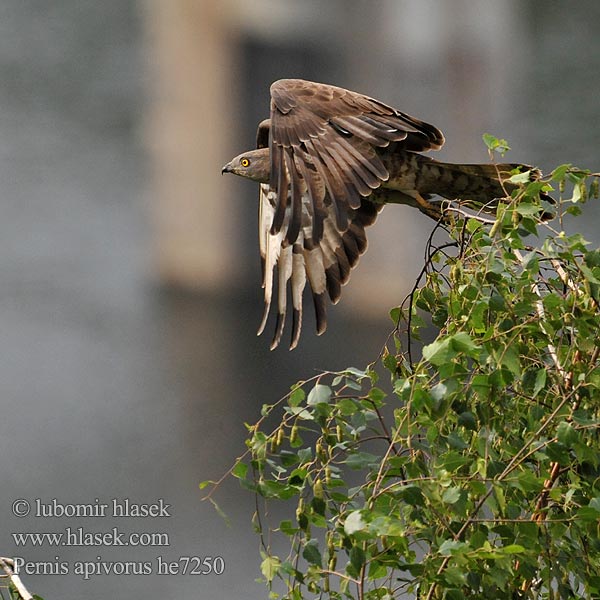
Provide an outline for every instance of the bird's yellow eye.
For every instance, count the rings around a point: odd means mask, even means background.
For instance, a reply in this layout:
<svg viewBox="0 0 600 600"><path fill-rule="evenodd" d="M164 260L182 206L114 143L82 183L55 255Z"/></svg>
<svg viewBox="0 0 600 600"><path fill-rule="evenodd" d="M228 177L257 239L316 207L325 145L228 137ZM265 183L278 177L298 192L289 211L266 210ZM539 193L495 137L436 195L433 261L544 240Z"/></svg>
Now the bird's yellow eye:
<svg viewBox="0 0 600 600"><path fill-rule="evenodd" d="M247 158L242 158L240 162L241 166L244 167L248 167L250 164L250 160Z"/></svg>

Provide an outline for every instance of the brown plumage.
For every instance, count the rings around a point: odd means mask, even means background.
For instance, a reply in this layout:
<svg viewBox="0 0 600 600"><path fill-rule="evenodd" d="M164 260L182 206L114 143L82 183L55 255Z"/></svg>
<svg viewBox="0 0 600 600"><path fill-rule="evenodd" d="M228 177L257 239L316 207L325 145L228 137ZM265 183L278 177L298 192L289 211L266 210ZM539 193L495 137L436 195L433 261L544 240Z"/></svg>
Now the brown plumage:
<svg viewBox="0 0 600 600"><path fill-rule="evenodd" d="M372 224L385 203L410 204L436 220L442 217L440 205L429 200L433 194L451 200L460 200L478 209L490 211L516 186L505 180L518 170L529 170L532 178L539 178L539 171L525 165L511 164L461 165L440 162L417 153L441 148L445 137L436 127L414 118L370 97L334 86L295 79L284 79L272 83L270 118L260 123L257 132L257 149L241 154L225 166L223 170L260 182L259 221L259 242L263 268L263 287L265 291L265 310L259 333L264 330L271 304L276 265L277 269L277 321L271 349L278 346L284 329L289 287L293 306L291 350L299 341L302 319L302 293L307 280L311 288L316 316L317 335L325 332L327 296L335 304L340 298L341 290L367 246L365 228Z"/></svg>

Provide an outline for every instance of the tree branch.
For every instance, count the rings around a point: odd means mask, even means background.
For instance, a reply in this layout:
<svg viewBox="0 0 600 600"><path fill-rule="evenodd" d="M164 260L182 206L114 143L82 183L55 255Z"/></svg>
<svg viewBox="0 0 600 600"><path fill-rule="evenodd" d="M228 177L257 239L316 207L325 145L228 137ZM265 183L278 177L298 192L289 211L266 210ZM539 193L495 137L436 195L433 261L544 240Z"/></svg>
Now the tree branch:
<svg viewBox="0 0 600 600"><path fill-rule="evenodd" d="M5 573L5 575L0 575L0 577L7 577L17 591L22 600L33 600L33 597L23 584L19 576L14 573L14 563L13 559L5 557L0 557L0 566Z"/></svg>

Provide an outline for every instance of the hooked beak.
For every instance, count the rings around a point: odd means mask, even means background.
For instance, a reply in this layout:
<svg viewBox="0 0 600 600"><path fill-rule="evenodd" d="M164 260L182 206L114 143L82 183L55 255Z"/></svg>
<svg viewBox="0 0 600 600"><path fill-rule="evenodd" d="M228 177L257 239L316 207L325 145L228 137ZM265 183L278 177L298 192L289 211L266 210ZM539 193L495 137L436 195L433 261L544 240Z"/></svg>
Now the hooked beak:
<svg viewBox="0 0 600 600"><path fill-rule="evenodd" d="M222 167L221 173L223 174L232 172L231 163L227 163L226 165Z"/></svg>

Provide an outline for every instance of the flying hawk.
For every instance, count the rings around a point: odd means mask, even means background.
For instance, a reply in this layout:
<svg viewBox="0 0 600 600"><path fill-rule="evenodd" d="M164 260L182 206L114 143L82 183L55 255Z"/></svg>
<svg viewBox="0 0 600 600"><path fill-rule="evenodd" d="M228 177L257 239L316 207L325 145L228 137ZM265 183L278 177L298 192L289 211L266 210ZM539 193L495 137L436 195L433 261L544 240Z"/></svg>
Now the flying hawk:
<svg viewBox="0 0 600 600"><path fill-rule="evenodd" d="M347 283L351 271L367 248L365 229L374 223L385 203L410 204L436 220L443 218L439 203L429 202L433 194L451 200L460 199L481 210L494 211L499 199L506 197L516 186L506 181L518 169L529 170L531 178L539 178L539 171L517 164L494 164L474 165L442 163L418 153L441 148L445 138L439 129L365 95L330 85L295 79L281 79L271 85L270 118L258 124L257 149L242 153L223 167L222 173L233 173L260 183L259 214L259 243L262 262L265 310L258 334L264 330L271 306L274 279L277 279L277 319L271 350L279 346L286 318L289 286L291 290L292 314L291 350L298 344L302 321L302 296L307 280L312 291L318 336L326 330L326 297L335 305L341 297L341 286Z"/></svg>

